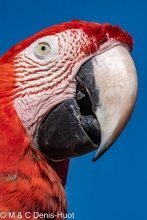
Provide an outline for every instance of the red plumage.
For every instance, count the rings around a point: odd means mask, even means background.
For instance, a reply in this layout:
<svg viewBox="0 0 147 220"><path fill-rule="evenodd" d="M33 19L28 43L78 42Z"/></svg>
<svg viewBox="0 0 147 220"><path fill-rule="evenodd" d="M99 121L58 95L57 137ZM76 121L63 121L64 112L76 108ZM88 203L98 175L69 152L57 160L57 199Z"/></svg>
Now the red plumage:
<svg viewBox="0 0 147 220"><path fill-rule="evenodd" d="M68 168L68 160L57 163L50 162L50 166L37 149L31 146L30 138L26 132L14 108L13 98L15 91L15 73L13 61L5 63L5 59L2 59L0 67L0 147L0 212L6 212L8 216L4 219L9 219L8 212L14 212L16 213L21 211L22 213L29 212L31 213L35 211L39 213L48 212L54 213L59 212L66 212L67 206L63 187L66 181L66 177Z"/></svg>
<svg viewBox="0 0 147 220"><path fill-rule="evenodd" d="M45 29L22 41L10 49L5 55L1 57L1 60L4 60L5 62L10 59L14 59L15 56L23 50L30 45L36 40L45 36L54 35L65 31L69 29L79 29L83 30L84 33L88 35L89 38L96 38L98 45L101 45L108 40L108 38L112 38L118 41L123 42L124 42L129 46L130 50L132 50L133 44L133 40L129 33L122 30L119 26L115 26L108 24L100 24L92 22L81 21L77 20L71 20L73 21L63 23L46 28ZM95 52L93 51L94 50L98 50L94 46L93 50L92 50L88 52ZM109 34L109 37L108 36L107 34ZM90 45L93 46L93 44Z"/></svg>
<svg viewBox="0 0 147 220"><path fill-rule="evenodd" d="M16 97L16 90L18 89L16 85L15 71L14 58L23 50L32 44L36 40L45 36L52 35L63 32L69 29L80 29L88 36L90 44L84 45L82 49L87 54L93 54L103 44L110 38L121 42L125 42L132 50L133 41L131 37L128 33L121 30L118 26L114 26L107 24L101 25L96 23L73 20L73 21L53 26L43 30L13 47L0 58L0 212L22 212L23 215L26 211L31 213L35 212L44 213L50 212L56 214L57 212L61 212L65 213L67 210L66 197L65 199L64 187L68 170L69 160L65 160L60 162L56 162L47 161L36 148L33 147L31 143L31 138L27 133L14 107L14 97ZM8 216L4 219L9 219Z"/></svg>

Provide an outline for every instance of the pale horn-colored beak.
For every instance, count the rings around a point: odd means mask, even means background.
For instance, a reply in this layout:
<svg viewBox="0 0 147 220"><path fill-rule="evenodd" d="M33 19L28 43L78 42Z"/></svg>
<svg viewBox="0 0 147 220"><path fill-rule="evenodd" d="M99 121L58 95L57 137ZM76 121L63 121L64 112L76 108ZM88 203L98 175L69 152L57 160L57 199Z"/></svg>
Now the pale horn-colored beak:
<svg viewBox="0 0 147 220"><path fill-rule="evenodd" d="M138 84L137 79L136 69L132 58L128 50L122 45L118 45L92 58L92 61L94 69L95 83L98 88L99 92L99 104L94 112L100 125L101 133L101 142L98 149L96 154L93 159L93 161L97 160L113 143L121 133L125 127L132 114L135 105L137 93Z"/></svg>

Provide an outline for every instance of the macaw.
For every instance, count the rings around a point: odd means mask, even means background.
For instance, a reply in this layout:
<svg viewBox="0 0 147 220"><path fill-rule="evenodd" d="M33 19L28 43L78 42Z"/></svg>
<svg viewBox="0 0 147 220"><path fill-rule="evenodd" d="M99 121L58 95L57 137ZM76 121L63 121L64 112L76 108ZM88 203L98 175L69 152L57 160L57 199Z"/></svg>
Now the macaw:
<svg viewBox="0 0 147 220"><path fill-rule="evenodd" d="M66 180L70 158L82 155L92 151L98 150L92 161L97 160L114 142L121 133L130 118L134 108L137 94L137 79L135 66L132 58L130 54L133 46L133 40L129 33L124 31L118 26L75 20L74 20L49 27L15 45L2 56L0 58L0 213L7 219L17 219L20 217L23 219L34 219L34 213L40 219L46 219L51 218L60 220L67 211L67 205L64 187Z"/></svg>

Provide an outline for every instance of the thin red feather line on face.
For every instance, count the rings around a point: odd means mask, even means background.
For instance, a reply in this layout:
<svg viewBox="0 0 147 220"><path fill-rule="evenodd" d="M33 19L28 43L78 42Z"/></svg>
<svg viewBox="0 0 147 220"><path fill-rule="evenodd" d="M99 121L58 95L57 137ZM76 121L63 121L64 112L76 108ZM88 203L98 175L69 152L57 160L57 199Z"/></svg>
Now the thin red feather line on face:
<svg viewBox="0 0 147 220"><path fill-rule="evenodd" d="M42 88L41 89L42 85L38 86L40 85L37 86L38 90L39 91L33 91L29 92L29 95L33 95L38 94L44 91L52 90L53 88L58 87L60 83L63 83L61 82L63 81L67 81L66 80L70 75L72 71L73 66L74 68L75 62L72 62L74 63L70 63L66 68L65 71L66 73L69 68L70 72L63 78L65 79L62 79L62 81L59 82L56 83L52 86L48 87L45 89L46 88ZM21 97L25 97L25 93L24 95L21 95L21 91L22 90L18 89L16 94L14 97L16 98L16 96L18 97L23 96ZM33 86L29 85L25 87L25 90L33 88ZM39 78L31 79L32 80L30 81L34 81L41 78L42 77L37 77ZM57 76L53 79L56 79L60 76ZM51 74L48 74L45 76L49 76ZM30 80L30 79L28 80L29 82ZM48 81L47 84L49 83ZM33 74L32 72L31 74ZM20 91L20 95L19 93ZM36 86L35 87L36 89Z"/></svg>
<svg viewBox="0 0 147 220"><path fill-rule="evenodd" d="M100 24L92 22L88 22L76 20L52 26L43 30L32 36L24 40L13 47L6 53L1 57L0 62L5 62L13 56L13 58L23 50L27 47L31 45L32 43L38 39L46 36L53 35L60 33L69 29L81 29L88 37L92 39L93 38L102 45L103 43L103 39L108 39L107 35L109 35L109 38L113 38L114 40L119 41L123 43L125 43L129 46L130 50L132 50L133 44L133 40L129 33L124 31L118 26L113 26L109 24ZM93 47L92 50L95 50L98 49Z"/></svg>
<svg viewBox="0 0 147 220"><path fill-rule="evenodd" d="M47 77L52 76L52 72L52 71L55 72L59 70L61 69L59 68L63 68L63 64L61 62L60 66L57 66L57 69L53 70L51 68L50 66L46 66L46 68L42 70L38 68L39 69L35 68L33 72L29 72L29 71L27 72L22 76L17 77L17 81L19 81L20 78L23 79L23 77L25 82L29 81L33 81L46 78ZM64 73L69 71L66 70L70 70L70 71L67 75L71 74L72 70L72 69L76 63L75 61L71 62L69 60L69 63L65 69L63 69L63 71L58 75L54 75L54 78L49 80L45 83L50 83L51 82L55 79L59 78ZM44 77L44 75L40 75L33 78L26 79L25 77L32 75L35 73L41 73L42 71L47 73L46 74ZM19 74L20 73L20 69L24 67L20 65L17 70L17 67L15 71L15 72ZM80 56L77 61L79 62L83 59L85 58L82 56ZM21 81L22 83L24 82L22 81ZM33 69L32 67L31 69ZM50 70L51 72L49 72ZM30 69L30 66L29 67Z"/></svg>

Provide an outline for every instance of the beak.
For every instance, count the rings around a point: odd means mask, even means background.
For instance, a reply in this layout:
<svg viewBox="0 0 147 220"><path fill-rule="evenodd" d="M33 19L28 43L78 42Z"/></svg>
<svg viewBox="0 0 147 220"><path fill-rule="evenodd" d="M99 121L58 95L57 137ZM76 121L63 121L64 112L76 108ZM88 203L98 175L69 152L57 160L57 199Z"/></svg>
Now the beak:
<svg viewBox="0 0 147 220"><path fill-rule="evenodd" d="M46 156L51 159L56 161L82 155L97 149L97 152L93 159L95 161L104 154L106 150L110 147L120 134L125 127L132 114L135 105L137 93L137 78L135 66L129 51L123 45L118 45L93 57L81 67L76 77L77 83L77 94L75 99L67 99L54 108L45 118L39 126L37 140L39 150Z"/></svg>
<svg viewBox="0 0 147 220"><path fill-rule="evenodd" d="M99 89L99 103L97 107L94 112L98 120L100 125L101 135L101 142L99 146L96 154L92 160L95 161L106 152L106 151L113 143L121 133L125 127L132 114L135 105L137 93L137 86L138 88L136 69L132 58L129 52L124 46L118 45L93 58L92 63L94 67L94 71L95 81Z"/></svg>

